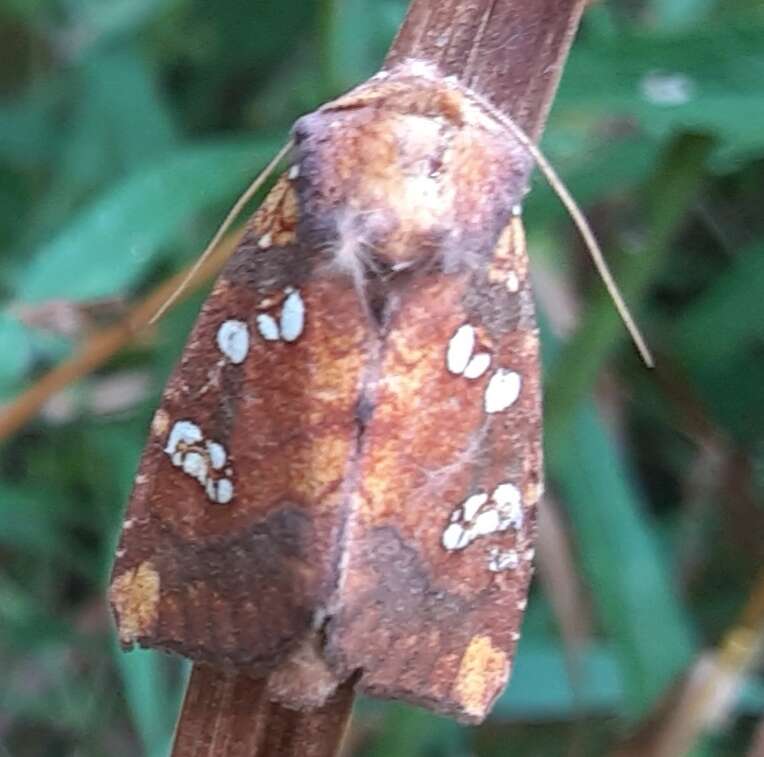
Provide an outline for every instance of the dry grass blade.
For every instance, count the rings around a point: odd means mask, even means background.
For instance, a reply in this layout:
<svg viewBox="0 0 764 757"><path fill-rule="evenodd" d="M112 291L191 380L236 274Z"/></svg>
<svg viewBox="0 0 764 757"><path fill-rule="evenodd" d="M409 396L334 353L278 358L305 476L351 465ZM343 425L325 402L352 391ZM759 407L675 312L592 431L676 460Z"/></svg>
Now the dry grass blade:
<svg viewBox="0 0 764 757"><path fill-rule="evenodd" d="M188 277L187 271L182 271L158 286L140 302L136 304L124 318L114 325L95 333L85 341L75 354L55 367L3 408L0 414L0 439L6 438L14 433L38 413L47 400L71 383L83 377L102 365L121 349L135 339L138 334L149 325L157 311ZM239 234L231 234L223 240L215 250L195 272L183 294L187 295L217 273L230 255L238 241Z"/></svg>
<svg viewBox="0 0 764 757"><path fill-rule="evenodd" d="M561 631L571 671L575 670L576 657L592 636L590 612L581 580L569 534L570 532L561 515L559 505L547 494L539 507L539 530L537 546L539 572L545 591L549 598Z"/></svg>
<svg viewBox="0 0 764 757"><path fill-rule="evenodd" d="M196 261L179 281L176 287L160 305L150 320L152 324L160 319L172 306L182 294L215 251L223 238L244 208L257 193L292 147L291 139L277 153L240 196L232 207L206 247Z"/></svg>
<svg viewBox="0 0 764 757"><path fill-rule="evenodd" d="M703 733L716 727L724 720L734 705L742 683L759 659L764 642L764 574L760 574L738 623L727 632L716 650L705 652L698 657L680 691L653 723L646 725L630 744L618 751L614 757L677 757L688 753Z"/></svg>

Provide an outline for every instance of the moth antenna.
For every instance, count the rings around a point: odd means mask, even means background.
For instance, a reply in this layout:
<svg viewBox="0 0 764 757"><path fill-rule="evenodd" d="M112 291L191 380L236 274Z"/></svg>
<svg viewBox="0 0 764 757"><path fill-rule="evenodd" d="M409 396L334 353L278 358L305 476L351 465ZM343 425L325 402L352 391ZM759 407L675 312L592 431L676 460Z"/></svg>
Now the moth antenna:
<svg viewBox="0 0 764 757"><path fill-rule="evenodd" d="M496 109L482 98L481 102L500 123L505 126L530 154L568 212L582 237L592 260L620 317L647 367L654 367L653 357L639 329L630 312L610 271L598 242L585 216L552 165L523 129L510 118Z"/></svg>
<svg viewBox="0 0 764 757"><path fill-rule="evenodd" d="M177 287L162 304L151 318L148 325L155 323L174 304L207 259L218 245L221 239L244 208L273 172L277 166L293 146L293 141L289 140L255 178L248 187L240 196L226 216L209 243Z"/></svg>

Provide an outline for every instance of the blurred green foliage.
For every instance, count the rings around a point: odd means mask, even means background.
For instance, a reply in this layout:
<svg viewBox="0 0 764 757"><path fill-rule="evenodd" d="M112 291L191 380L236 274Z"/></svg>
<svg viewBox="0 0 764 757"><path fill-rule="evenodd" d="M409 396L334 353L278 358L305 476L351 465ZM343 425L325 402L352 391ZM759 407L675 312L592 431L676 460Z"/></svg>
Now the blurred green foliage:
<svg viewBox="0 0 764 757"><path fill-rule="evenodd" d="M566 755L574 739L580 754L609 754L624 731L646 715L702 647L716 643L744 604L764 552L764 213L764 8L758 0L609 0L590 7L574 47L545 138L545 148L591 217L658 357L659 370L649 374L639 363L592 274L553 195L537 180L527 205L529 245L538 274L546 369L548 487L564 518L593 631L573 669L543 580L534 585L512 683L486 727L467 730L404 706L362 701L355 721L359 755ZM5 0L0 7L0 286L5 304L0 312L0 399L7 401L74 348L97 303L136 297L196 255L227 206L284 139L292 119L375 71L405 9L404 0L216 0ZM199 297L176 308L155 332L55 399L31 425L3 445L0 483L0 756L165 755L185 673L177 661L145 651L124 656L116 648L102 597L116 536L152 408L199 307ZM697 744L697 755L743 755L764 703L762 681L751 677L726 725ZM565 329L578 313L578 330ZM75 325L58 330L65 315Z"/></svg>

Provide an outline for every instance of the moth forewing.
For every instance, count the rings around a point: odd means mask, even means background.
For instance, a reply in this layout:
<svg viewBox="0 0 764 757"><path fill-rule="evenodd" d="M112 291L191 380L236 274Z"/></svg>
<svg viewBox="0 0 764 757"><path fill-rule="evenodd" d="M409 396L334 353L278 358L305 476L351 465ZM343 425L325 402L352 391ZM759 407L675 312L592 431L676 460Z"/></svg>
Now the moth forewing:
<svg viewBox="0 0 764 757"><path fill-rule="evenodd" d="M123 643L162 647L213 665L245 669L257 676L270 671L310 634L316 610L326 603L336 582L337 534L340 529L343 482L356 445L355 394L364 367L368 326L353 287L339 277L324 278L315 270L316 256L301 248L296 238L297 206L293 188L283 180L272 192L206 302L153 421L128 510L114 572L112 595ZM149 575L153 587L150 598L144 590Z"/></svg>
<svg viewBox="0 0 764 757"><path fill-rule="evenodd" d="M515 219L502 237L491 268L460 275L429 275L404 294L392 320L375 387L373 414L364 434L359 480L345 542L346 558L335 612L327 633L329 656L342 671L363 670L360 686L380 696L407 699L470 722L481 720L505 685L525 605L535 536L535 506L541 494L541 420L538 349L520 221Z"/></svg>
<svg viewBox="0 0 764 757"><path fill-rule="evenodd" d="M415 63L384 73L296 124L294 164L269 197L206 304L157 412L126 519L111 591L123 641L179 651L197 661L272 676L271 697L296 708L319 705L339 682L355 675L362 690L419 703L470 722L482 721L506 681L526 597L541 471L538 345L520 220L511 214L524 195L528 155L461 85Z"/></svg>

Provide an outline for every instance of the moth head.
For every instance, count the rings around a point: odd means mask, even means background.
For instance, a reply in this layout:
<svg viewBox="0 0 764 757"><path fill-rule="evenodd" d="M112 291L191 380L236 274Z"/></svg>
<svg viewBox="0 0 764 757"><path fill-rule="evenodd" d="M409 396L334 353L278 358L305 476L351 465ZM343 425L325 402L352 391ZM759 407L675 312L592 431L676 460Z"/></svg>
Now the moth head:
<svg viewBox="0 0 764 757"><path fill-rule="evenodd" d="M311 244L334 251L337 265L349 271L359 266L373 270L374 264L388 271L408 269L435 260L449 271L484 261L514 206L524 194L526 155L473 107L465 93L442 81L425 77L391 75L380 81L374 80L332 104L300 119L293 130L299 165L300 236Z"/></svg>

